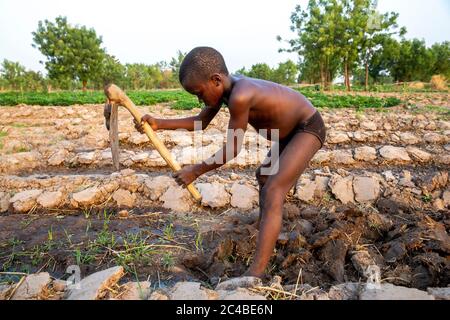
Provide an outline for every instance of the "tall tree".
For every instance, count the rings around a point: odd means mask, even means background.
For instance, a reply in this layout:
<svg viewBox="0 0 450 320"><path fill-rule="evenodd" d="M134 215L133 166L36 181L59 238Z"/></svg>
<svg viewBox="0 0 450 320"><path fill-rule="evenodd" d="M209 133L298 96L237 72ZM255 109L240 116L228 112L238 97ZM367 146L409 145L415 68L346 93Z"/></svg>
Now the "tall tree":
<svg viewBox="0 0 450 320"><path fill-rule="evenodd" d="M39 21L37 31L32 33L34 42L33 46L38 48L47 59L45 66L51 79L68 78L81 81L83 86L83 90L86 90L87 82L95 78L101 70L103 61L105 57L105 50L101 47L102 41L101 37L98 37L94 29L88 29L84 26L81 27L68 25L67 18L61 16L56 18L55 22L45 21Z"/></svg>
<svg viewBox="0 0 450 320"><path fill-rule="evenodd" d="M25 81L25 75L26 71L24 66L22 66L19 62L15 62L4 59L2 63L0 71L0 75L5 81L8 86L14 90L23 90L24 85Z"/></svg>

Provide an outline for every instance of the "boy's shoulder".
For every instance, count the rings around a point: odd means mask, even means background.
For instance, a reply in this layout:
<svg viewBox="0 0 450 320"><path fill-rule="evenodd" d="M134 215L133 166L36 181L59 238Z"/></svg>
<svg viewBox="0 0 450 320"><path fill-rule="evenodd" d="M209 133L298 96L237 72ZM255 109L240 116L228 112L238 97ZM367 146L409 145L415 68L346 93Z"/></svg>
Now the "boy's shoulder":
<svg viewBox="0 0 450 320"><path fill-rule="evenodd" d="M255 93L254 86L252 79L244 77L242 77L237 80L234 85L229 99L229 104L231 105L247 103L252 99Z"/></svg>

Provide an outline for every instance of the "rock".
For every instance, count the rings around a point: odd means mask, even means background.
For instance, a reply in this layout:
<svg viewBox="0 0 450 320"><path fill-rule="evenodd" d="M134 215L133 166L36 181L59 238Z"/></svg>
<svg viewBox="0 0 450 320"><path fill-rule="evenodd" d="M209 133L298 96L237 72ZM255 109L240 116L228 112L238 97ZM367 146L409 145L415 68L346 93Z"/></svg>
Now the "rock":
<svg viewBox="0 0 450 320"><path fill-rule="evenodd" d="M361 129L366 130L374 131L377 130L377 124L375 122L371 121L364 121L363 123L362 121L360 125Z"/></svg>
<svg viewBox="0 0 450 320"><path fill-rule="evenodd" d="M411 172L407 171L408 170L403 170L403 174L401 178L400 179L398 184L405 187L415 188L416 187L412 180Z"/></svg>
<svg viewBox="0 0 450 320"><path fill-rule="evenodd" d="M174 179L167 176L158 176L153 178L145 180L145 184L148 190L148 194L150 197L150 199L154 201L159 199L166 191L170 186L177 186L177 184Z"/></svg>
<svg viewBox="0 0 450 320"><path fill-rule="evenodd" d="M319 288L311 288L303 292L298 300L330 300L328 293L323 290Z"/></svg>
<svg viewBox="0 0 450 320"><path fill-rule="evenodd" d="M445 137L439 134L435 133L431 132L433 133L426 133L423 137L424 140L429 143L434 144L438 144L444 142L445 142Z"/></svg>
<svg viewBox="0 0 450 320"><path fill-rule="evenodd" d="M192 201L190 193L186 189L181 187L182 186L176 186L170 186L165 193L161 196L160 200L164 202L162 207L173 210L177 212L189 212L191 209Z"/></svg>
<svg viewBox="0 0 450 320"><path fill-rule="evenodd" d="M214 183L200 183L196 185L198 189L202 196L202 205L211 207L212 208L218 208L226 206L230 201L230 196L225 189L224 185L216 182Z"/></svg>
<svg viewBox="0 0 450 320"><path fill-rule="evenodd" d="M435 199L432 204L434 208L435 209L439 211L440 210L444 210L445 208L444 201L441 199Z"/></svg>
<svg viewBox="0 0 450 320"><path fill-rule="evenodd" d="M201 284L196 282L178 282L172 289L170 293L170 299L173 300L216 300L218 296L217 294L213 294L212 290L205 289L201 288Z"/></svg>
<svg viewBox="0 0 450 320"><path fill-rule="evenodd" d="M136 201L136 195L131 193L130 191L122 189L117 189L114 193L112 197L116 202L118 207L127 207L129 208L133 207Z"/></svg>
<svg viewBox="0 0 450 320"><path fill-rule="evenodd" d="M296 194L299 199L306 202L311 202L314 198L316 186L316 183L307 178L302 178L301 177L298 185L297 184L297 189Z"/></svg>
<svg viewBox="0 0 450 320"><path fill-rule="evenodd" d="M10 201L10 197L8 193L4 192L0 192L0 213L7 212L9 208Z"/></svg>
<svg viewBox="0 0 450 320"><path fill-rule="evenodd" d="M48 164L51 166L58 166L62 164L68 157L69 153L69 151L65 149L61 149L52 154L48 160Z"/></svg>
<svg viewBox="0 0 450 320"><path fill-rule="evenodd" d="M434 300L433 296L428 294L427 292L415 289L398 286L393 285L388 283L383 283L379 289L376 288L364 287L360 295L360 300Z"/></svg>
<svg viewBox="0 0 450 320"><path fill-rule="evenodd" d="M67 286L67 282L63 280L54 280L52 283L52 288L56 291L60 292L64 292L66 290Z"/></svg>
<svg viewBox="0 0 450 320"><path fill-rule="evenodd" d="M127 210L122 210L118 212L118 217L121 219L125 219L129 217L130 215L129 211Z"/></svg>
<svg viewBox="0 0 450 320"><path fill-rule="evenodd" d="M238 301L243 300L267 300L264 296L254 293L247 289L243 288L238 288L238 289L230 291L226 291L222 290L218 291L219 296L219 300L234 300Z"/></svg>
<svg viewBox="0 0 450 320"><path fill-rule="evenodd" d="M260 278L254 277L244 276L246 277L240 277L231 279L220 283L216 286L215 290L234 290L240 288L251 288L259 286L262 286L262 282Z"/></svg>
<svg viewBox="0 0 450 320"><path fill-rule="evenodd" d="M420 139L416 136L410 132L403 132L399 134L399 137L402 143L403 142L405 144L416 144L420 142Z"/></svg>
<svg viewBox="0 0 450 320"><path fill-rule="evenodd" d="M356 162L355 161L353 157L352 150L336 150L332 152L332 157L335 163L340 164L353 164Z"/></svg>
<svg viewBox="0 0 450 320"><path fill-rule="evenodd" d="M192 146L193 144L193 140L191 134L187 131L181 132L183 131L172 131L169 136L168 139L172 142L179 146L183 147Z"/></svg>
<svg viewBox="0 0 450 320"><path fill-rule="evenodd" d="M382 173L382 174L386 180L387 181L391 182L395 182L397 180L393 174L392 171L389 170Z"/></svg>
<svg viewBox="0 0 450 320"><path fill-rule="evenodd" d="M354 202L353 183L353 176L342 177L338 175L333 175L330 180L329 185L333 194L339 200L344 204L351 203L349 202Z"/></svg>
<svg viewBox="0 0 450 320"><path fill-rule="evenodd" d="M60 191L57 191L53 192L43 192L37 199L37 203L43 207L44 208L55 208L57 207L63 202L64 198L64 194Z"/></svg>
<svg viewBox="0 0 450 320"><path fill-rule="evenodd" d="M145 134L141 134L137 132L133 132L129 138L128 139L129 142L133 144L138 145L145 143L149 141L147 136Z"/></svg>
<svg viewBox="0 0 450 320"><path fill-rule="evenodd" d="M377 154L376 149L372 147L364 146L365 147L360 147L355 149L355 153L354 158L359 161L369 161L376 160L377 158Z"/></svg>
<svg viewBox="0 0 450 320"><path fill-rule="evenodd" d="M253 187L235 182L232 186L230 191L232 195L231 200L231 206L239 208L244 210L248 210L254 207L252 205L259 203L259 192Z"/></svg>
<svg viewBox="0 0 450 320"><path fill-rule="evenodd" d="M100 189L94 186L86 189L82 191L72 194L72 199L78 203L78 204L86 206L94 204L101 194Z"/></svg>
<svg viewBox="0 0 450 320"><path fill-rule="evenodd" d="M79 289L76 288L70 289L67 295L67 300L97 300L103 298L105 295L105 290L107 287L111 287L117 283L124 274L124 269L120 266L116 266L90 275L82 280L79 284Z"/></svg>
<svg viewBox="0 0 450 320"><path fill-rule="evenodd" d="M9 296L14 288L14 285L0 285L0 301L6 300Z"/></svg>
<svg viewBox="0 0 450 320"><path fill-rule="evenodd" d="M355 268L359 273L362 276L366 276L366 274L368 267L376 264L374 260L369 253L370 252L364 251L357 251L352 255L351 259L352 263Z"/></svg>
<svg viewBox="0 0 450 320"><path fill-rule="evenodd" d="M384 257L387 263L393 263L397 262L403 258L407 253L406 247L404 243L398 241L394 241L390 243L390 245L389 249L387 252Z"/></svg>
<svg viewBox="0 0 450 320"><path fill-rule="evenodd" d="M92 164L96 159L96 152L94 151L91 152L81 153L78 154L77 159L79 163L84 164Z"/></svg>
<svg viewBox="0 0 450 320"><path fill-rule="evenodd" d="M344 132L342 132L330 131L327 135L327 142L331 144L336 144L343 143L351 141L350 140L349 136Z"/></svg>
<svg viewBox="0 0 450 320"><path fill-rule="evenodd" d="M361 284L359 283L347 282L349 283L345 283L337 285L331 287L328 293L328 296L330 300L358 300L359 298L359 293L361 289Z"/></svg>
<svg viewBox="0 0 450 320"><path fill-rule="evenodd" d="M124 300L146 300L149 298L150 292L150 284L147 280L142 282L129 282L123 285L122 288L125 292L117 299Z"/></svg>
<svg viewBox="0 0 450 320"><path fill-rule="evenodd" d="M450 300L450 287L445 287L441 288L428 288L427 291L430 294L436 299L434 300Z"/></svg>
<svg viewBox="0 0 450 320"><path fill-rule="evenodd" d="M353 188L355 195L355 200L360 203L364 203L371 202L375 201L378 197L380 193L380 185L377 179L370 177L354 177L353 182Z"/></svg>
<svg viewBox="0 0 450 320"><path fill-rule="evenodd" d="M448 171L441 171L439 172L434 172L423 177L420 184L423 190L427 192L431 192L438 189L444 188L449 180L448 177L449 176Z"/></svg>
<svg viewBox="0 0 450 320"><path fill-rule="evenodd" d="M131 157L131 160L136 163L138 163L145 162L149 157L149 153L147 152L144 152L137 154Z"/></svg>
<svg viewBox="0 0 450 320"><path fill-rule="evenodd" d="M408 154L405 148L400 147L388 146L383 146L379 151L381 156L387 160L392 161L411 161L411 159Z"/></svg>
<svg viewBox="0 0 450 320"><path fill-rule="evenodd" d="M415 160L421 162L427 162L431 160L432 156L431 154L420 149L415 147L409 146L406 149L410 156Z"/></svg>
<svg viewBox="0 0 450 320"><path fill-rule="evenodd" d="M36 200L38 196L42 193L42 190L32 189L34 190L29 190L20 192L14 195L10 200L10 204L12 204L13 208L16 212L26 212L32 209L36 204Z"/></svg>
<svg viewBox="0 0 450 320"><path fill-rule="evenodd" d="M330 179L330 177L326 176L316 176L315 181L315 187L314 196L317 197L321 198L327 191L328 186Z"/></svg>
<svg viewBox="0 0 450 320"><path fill-rule="evenodd" d="M332 153L328 151L320 150L314 155L314 156L311 161L314 164L322 164L330 161L332 156ZM328 139L327 140L328 142Z"/></svg>
<svg viewBox="0 0 450 320"><path fill-rule="evenodd" d="M41 295L44 294L44 291L51 281L50 275L46 272L40 272L42 273L28 275L25 279L16 290L10 300L19 300L42 299Z"/></svg>
<svg viewBox="0 0 450 320"><path fill-rule="evenodd" d="M152 292L149 298L149 300L169 300L169 297L166 295L158 291L153 291L155 292Z"/></svg>

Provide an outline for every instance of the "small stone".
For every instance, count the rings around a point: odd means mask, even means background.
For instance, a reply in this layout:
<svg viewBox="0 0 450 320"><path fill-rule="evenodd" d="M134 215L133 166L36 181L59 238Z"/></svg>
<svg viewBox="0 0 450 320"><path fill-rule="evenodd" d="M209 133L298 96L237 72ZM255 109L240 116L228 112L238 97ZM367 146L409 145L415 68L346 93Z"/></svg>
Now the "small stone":
<svg viewBox="0 0 450 320"><path fill-rule="evenodd" d="M141 134L137 132L133 132L129 138L128 139L129 142L133 144L138 145L145 143L149 141L147 136L145 134Z"/></svg>
<svg viewBox="0 0 450 320"><path fill-rule="evenodd" d="M170 293L170 299L173 300L209 300L209 296L207 292L201 288L201 284L196 282L178 282L172 289Z"/></svg>
<svg viewBox="0 0 450 320"><path fill-rule="evenodd" d="M40 195L37 199L37 203L43 207L44 208L55 208L60 205L63 201L64 200L63 193L60 191L56 191L54 192L45 192Z"/></svg>
<svg viewBox="0 0 450 320"><path fill-rule="evenodd" d="M377 130L377 124L375 122L371 121L364 121L363 123L362 121L360 125L361 129L373 131Z"/></svg>
<svg viewBox="0 0 450 320"><path fill-rule="evenodd" d="M381 174L385 177L386 181L395 182L397 180L393 174L392 171L389 170L384 172Z"/></svg>
<svg viewBox="0 0 450 320"><path fill-rule="evenodd" d="M381 156L387 160L392 161L411 161L411 159L408 154L405 148L400 147L388 146L383 146L379 151Z"/></svg>
<svg viewBox="0 0 450 320"><path fill-rule="evenodd" d="M130 208L133 207L136 201L136 195L131 193L130 191L122 189L119 189L113 193L113 198L116 202L118 207L126 207Z"/></svg>
<svg viewBox="0 0 450 320"><path fill-rule="evenodd" d="M332 157L332 152L321 150L319 150L314 156L311 161L314 164L322 164L330 161Z"/></svg>
<svg viewBox="0 0 450 320"><path fill-rule="evenodd" d="M395 242L390 243L390 247L386 254L385 253L385 258L386 262L390 263L394 263L397 262L403 258L407 253L406 247L404 243L397 241L393 241Z"/></svg>
<svg viewBox="0 0 450 320"><path fill-rule="evenodd" d="M51 155L51 156L48 160L48 164L52 166L58 166L62 164L67 158L69 154L69 151L65 149L60 149Z"/></svg>
<svg viewBox="0 0 450 320"><path fill-rule="evenodd" d="M434 300L433 296L428 294L427 292L412 288L408 288L394 285L387 283L381 284L379 289L377 288L371 288L367 287L363 289L362 293L360 295L360 300Z"/></svg>
<svg viewBox="0 0 450 320"><path fill-rule="evenodd" d="M267 300L264 296L254 293L247 289L243 288L238 288L238 289L230 291L219 290L218 292L219 296L219 300L234 300L238 301L245 300Z"/></svg>
<svg viewBox="0 0 450 320"><path fill-rule="evenodd" d="M13 205L14 210L17 212L26 212L32 209L36 204L36 200L38 196L42 193L42 190L32 189L34 190L29 190L20 192L16 194L11 198L9 202Z"/></svg>
<svg viewBox="0 0 450 320"><path fill-rule="evenodd" d="M100 195L100 190L96 187L91 187L82 191L72 194L72 198L79 204L84 205L93 205Z"/></svg>
<svg viewBox="0 0 450 320"><path fill-rule="evenodd" d="M344 204L351 203L349 202L354 202L353 184L353 176L342 177L338 175L333 175L330 180L329 185L333 194L339 200Z"/></svg>
<svg viewBox="0 0 450 320"><path fill-rule="evenodd" d="M445 141L445 137L439 134L435 133L426 133L423 137L423 138L425 141L426 142L434 144L438 144Z"/></svg>
<svg viewBox="0 0 450 320"><path fill-rule="evenodd" d="M129 282L123 285L122 290L126 291L117 299L124 300L147 300L149 296L150 292L150 284L147 280L142 282Z"/></svg>
<svg viewBox="0 0 450 320"><path fill-rule="evenodd" d="M450 287L443 287L441 288L429 288L428 287L427 292L433 296L434 296L435 300L450 300Z"/></svg>
<svg viewBox="0 0 450 320"><path fill-rule="evenodd" d="M361 284L359 283L348 282L331 287L328 293L328 296L330 300L358 300L359 298L359 292L361 289Z"/></svg>
<svg viewBox="0 0 450 320"><path fill-rule="evenodd" d="M351 141L350 140L349 136L344 132L340 132L332 131L327 134L327 142L331 144L338 144L343 143Z"/></svg>
<svg viewBox="0 0 450 320"><path fill-rule="evenodd" d="M376 149L372 147L364 146L365 147L360 147L355 149L355 154L354 158L357 160L362 161L369 161L376 160L377 158L377 154Z"/></svg>
<svg viewBox="0 0 450 320"><path fill-rule="evenodd" d="M375 201L378 197L380 193L380 185L377 179L370 177L355 177L353 180L353 188L355 195L355 199L360 203L364 203L371 202Z"/></svg>
<svg viewBox="0 0 450 320"><path fill-rule="evenodd" d="M352 150L335 150L337 151L333 151L333 155L332 156L335 163L340 164L354 164L355 162L354 158L353 157Z"/></svg>
<svg viewBox="0 0 450 320"><path fill-rule="evenodd" d="M80 281L79 285L79 289L75 288L69 290L67 297L67 300L97 300L103 298L106 294L105 290L108 286L110 288L117 283L124 274L124 270L122 266L117 266L92 274L85 278Z"/></svg>
<svg viewBox="0 0 450 320"><path fill-rule="evenodd" d="M127 210L122 210L118 212L118 217L122 219L125 219L129 217L129 211Z"/></svg>
<svg viewBox="0 0 450 320"><path fill-rule="evenodd" d="M420 139L416 136L410 132L403 132L399 134L399 136L400 140L405 144L416 144L420 142Z"/></svg>
<svg viewBox="0 0 450 320"><path fill-rule="evenodd" d="M418 148L410 146L409 145L406 149L410 156L415 160L421 162L427 162L431 160L432 156L431 154L422 150L421 150Z"/></svg>
<svg viewBox="0 0 450 320"><path fill-rule="evenodd" d="M211 207L212 208L218 208L226 206L230 201L230 196L225 189L224 185L215 182L213 183L200 183L196 185L196 186L201 194L202 198L202 205Z"/></svg>
<svg viewBox="0 0 450 320"><path fill-rule="evenodd" d="M28 275L25 279L16 290L14 294L11 298L11 300L23 300L38 299L42 298L41 296L44 292L45 288L50 284L51 280L50 275L46 272L40 272L42 273Z"/></svg>
<svg viewBox="0 0 450 320"><path fill-rule="evenodd" d="M247 276L245 277L240 277L231 279L220 283L216 286L215 290L234 290L238 288L251 288L262 285L262 282L260 278Z"/></svg>
<svg viewBox="0 0 450 320"><path fill-rule="evenodd" d="M235 182L232 186L230 191L232 195L231 200L231 206L239 208L244 210L248 210L254 207L253 205L258 203L259 199L259 192L253 187Z"/></svg>
<svg viewBox="0 0 450 320"><path fill-rule="evenodd" d="M158 176L153 178L145 180L145 184L148 190L148 194L150 197L150 199L154 201L159 199L167 190L170 186L175 186L177 185L174 179L167 176Z"/></svg>
<svg viewBox="0 0 450 320"><path fill-rule="evenodd" d="M398 184L405 187L415 188L416 187L412 180L411 172L406 170L403 170L403 174L401 178L400 179Z"/></svg>
<svg viewBox="0 0 450 320"><path fill-rule="evenodd" d="M169 300L169 297L166 295L158 291L153 291L155 292L152 292L149 298L149 300Z"/></svg>
<svg viewBox="0 0 450 320"><path fill-rule="evenodd" d="M191 209L192 201L190 193L186 189L181 187L182 186L176 186L170 186L165 193L161 196L160 200L164 202L162 207L173 210L177 212L189 212Z"/></svg>
<svg viewBox="0 0 450 320"><path fill-rule="evenodd" d="M446 192L445 190L442 197L443 199L443 203L445 207L449 207L450 205L450 190L446 190Z"/></svg>
<svg viewBox="0 0 450 320"><path fill-rule="evenodd" d="M94 151L92 152L82 153L78 154L78 156L77 158L79 163L84 164L92 164L96 159L96 152Z"/></svg>
<svg viewBox="0 0 450 320"><path fill-rule="evenodd" d="M299 182L297 186L297 190L296 194L299 199L306 202L311 202L314 198L315 191L316 187L316 183L307 178L302 177Z"/></svg>

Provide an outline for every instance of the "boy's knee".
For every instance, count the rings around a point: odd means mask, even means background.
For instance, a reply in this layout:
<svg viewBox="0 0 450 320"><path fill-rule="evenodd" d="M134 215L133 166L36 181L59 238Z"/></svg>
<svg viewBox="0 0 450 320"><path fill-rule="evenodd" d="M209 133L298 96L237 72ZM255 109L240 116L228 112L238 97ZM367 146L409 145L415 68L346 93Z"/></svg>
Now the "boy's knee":
<svg viewBox="0 0 450 320"><path fill-rule="evenodd" d="M287 192L286 192L284 187L276 183L277 182L268 181L263 187L261 191L262 192L262 196L264 200L264 203L273 204L275 205L282 204L285 198Z"/></svg>

